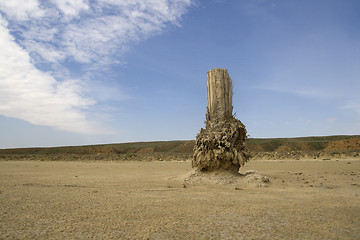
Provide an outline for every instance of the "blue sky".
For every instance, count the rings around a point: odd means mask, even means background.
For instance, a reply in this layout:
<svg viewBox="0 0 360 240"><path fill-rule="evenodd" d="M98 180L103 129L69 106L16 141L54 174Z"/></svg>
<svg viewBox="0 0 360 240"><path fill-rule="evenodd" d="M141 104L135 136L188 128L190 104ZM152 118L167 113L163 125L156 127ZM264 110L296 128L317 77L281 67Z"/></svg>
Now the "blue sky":
<svg viewBox="0 0 360 240"><path fill-rule="evenodd" d="M47 0L14 0L0 2L0 148L73 145L143 141L193 139L204 124L206 107L206 72L213 68L227 68L234 83L233 106L237 116L246 126L251 137L286 137L360 134L360 2L356 0L207 0L122 0Z"/></svg>

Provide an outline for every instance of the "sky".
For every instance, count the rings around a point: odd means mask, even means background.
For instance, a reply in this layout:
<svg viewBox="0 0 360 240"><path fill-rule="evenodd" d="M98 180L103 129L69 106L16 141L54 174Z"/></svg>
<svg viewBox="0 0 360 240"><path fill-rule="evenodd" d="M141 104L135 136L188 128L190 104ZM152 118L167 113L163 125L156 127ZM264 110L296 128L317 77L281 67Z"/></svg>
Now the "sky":
<svg viewBox="0 0 360 240"><path fill-rule="evenodd" d="M163 140L186 140L195 139L196 135L204 125L207 101L206 78L208 70L215 68L227 68L234 85L233 105L235 116L244 123L250 136L256 138L321 136L332 135L360 135L360 1L355 0L119 0L0 0L0 148L63 146Z"/></svg>

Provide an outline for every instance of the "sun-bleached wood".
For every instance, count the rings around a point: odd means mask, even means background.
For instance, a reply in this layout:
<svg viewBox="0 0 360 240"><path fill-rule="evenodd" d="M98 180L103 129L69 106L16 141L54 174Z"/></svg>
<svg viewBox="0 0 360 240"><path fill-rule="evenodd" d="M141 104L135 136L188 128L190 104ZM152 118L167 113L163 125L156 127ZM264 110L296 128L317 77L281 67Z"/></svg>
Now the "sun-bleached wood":
<svg viewBox="0 0 360 240"><path fill-rule="evenodd" d="M231 120L232 116L232 112L233 108L232 104L233 86L232 81L226 69L216 68L207 72L207 96L208 100L207 111L206 115L207 125L211 122L215 122Z"/></svg>

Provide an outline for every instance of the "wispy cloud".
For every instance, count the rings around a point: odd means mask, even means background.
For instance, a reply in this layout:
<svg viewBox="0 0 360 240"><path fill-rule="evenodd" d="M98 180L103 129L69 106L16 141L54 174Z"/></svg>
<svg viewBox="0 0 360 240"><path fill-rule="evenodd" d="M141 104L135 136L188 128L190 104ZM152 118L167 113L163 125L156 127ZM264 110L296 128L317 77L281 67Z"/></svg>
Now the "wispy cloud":
<svg viewBox="0 0 360 240"><path fill-rule="evenodd" d="M2 10L9 18L20 21L26 21L32 18L38 18L44 16L44 12L43 10L39 8L39 4L38 0L32 0L24 1L18 0L14 0L12 1L1 1L0 4L0 10Z"/></svg>
<svg viewBox="0 0 360 240"><path fill-rule="evenodd" d="M0 27L0 113L5 116L19 118L34 124L39 125L51 126L63 130L82 133L98 133L102 131L97 124L86 117L83 110L90 107L95 103L92 99L81 96L82 86L77 80L68 80L60 82L56 81L51 75L40 71L33 66L28 53L14 42L14 38L9 33L2 20Z"/></svg>
<svg viewBox="0 0 360 240"><path fill-rule="evenodd" d="M89 4L87 0L83 1L84 0L51 0L62 13L64 15L65 19L67 19L78 16L78 15L81 11L85 11L89 10Z"/></svg>
<svg viewBox="0 0 360 240"><path fill-rule="evenodd" d="M133 44L163 31L170 25L178 25L181 17L191 4L191 0L126 0L122 1L108 0L89 1L85 0L52 0L46 1L30 0L26 1L18 0L0 1L0 114L10 117L18 118L35 124L50 126L71 132L90 133L101 133L105 132L98 121L90 120L89 111L98 101L96 94L90 97L85 95L88 91L81 80L71 78L71 70L66 67L68 63L74 62L91 69L95 66L118 63L123 53L129 49ZM58 72L70 72L59 76ZM90 75L85 72L83 77Z"/></svg>
<svg viewBox="0 0 360 240"><path fill-rule="evenodd" d="M360 97L357 98L359 99L352 98L354 99L349 100L343 107L344 109L348 109L353 110L359 114L360 116Z"/></svg>
<svg viewBox="0 0 360 240"><path fill-rule="evenodd" d="M277 83L278 85L273 84L273 86L266 84L259 86L255 87L255 88L267 90L282 93L284 93L296 95L304 97L317 98L327 98L338 97L340 96L335 93L326 91L326 90L319 88L308 86L290 86L285 84L281 86L281 84Z"/></svg>
<svg viewBox="0 0 360 240"><path fill-rule="evenodd" d="M87 1L81 0L70 0L34 1L29 1L22 7L23 1L15 0L0 3L0 8L5 14L14 33L19 35L18 43L32 55L36 55L42 60L46 61L59 62L69 58L75 61L83 63L113 63L118 61L118 57L132 44L161 32L170 24L178 24L180 18L191 4L191 0L177 0L171 1L161 0L157 1L153 0L114 1L110 0Z"/></svg>
<svg viewBox="0 0 360 240"><path fill-rule="evenodd" d="M360 87L360 83L359 79L360 73L360 50L358 38L352 38L343 33L343 29L332 29L329 33L320 32L310 32L301 37L295 38L291 44L284 43L281 47L282 51L278 52L267 48L272 57L263 65L268 65L258 82L256 88L308 98L323 100L331 100L335 103L332 107L337 108L345 107L360 112L359 107L360 98L357 92Z"/></svg>

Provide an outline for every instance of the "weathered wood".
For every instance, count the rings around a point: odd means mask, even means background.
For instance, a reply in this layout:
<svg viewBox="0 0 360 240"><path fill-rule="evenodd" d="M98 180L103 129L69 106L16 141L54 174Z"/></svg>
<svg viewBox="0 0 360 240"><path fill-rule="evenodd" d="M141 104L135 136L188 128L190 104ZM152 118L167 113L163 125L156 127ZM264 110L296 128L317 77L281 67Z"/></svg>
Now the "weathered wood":
<svg viewBox="0 0 360 240"><path fill-rule="evenodd" d="M232 112L233 108L232 103L232 96L233 92L232 91L233 86L232 81L229 75L227 70L225 69L216 68L208 71L207 76L207 86L208 96L207 94L208 101L206 118L208 126L209 122L215 122L231 120L232 116Z"/></svg>

